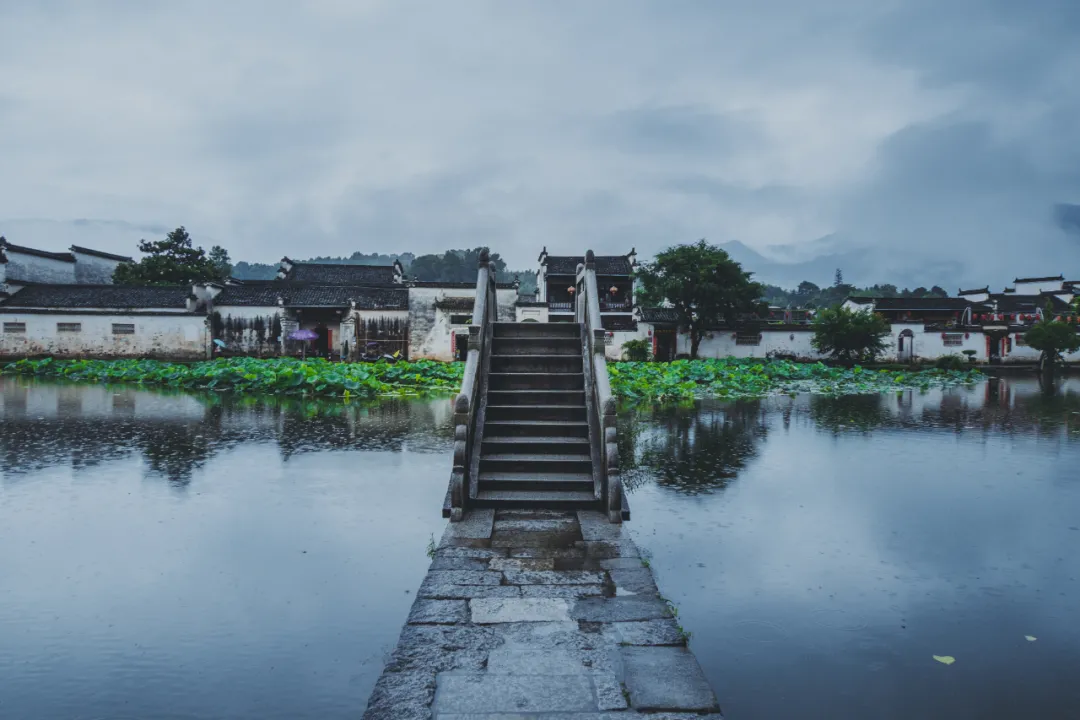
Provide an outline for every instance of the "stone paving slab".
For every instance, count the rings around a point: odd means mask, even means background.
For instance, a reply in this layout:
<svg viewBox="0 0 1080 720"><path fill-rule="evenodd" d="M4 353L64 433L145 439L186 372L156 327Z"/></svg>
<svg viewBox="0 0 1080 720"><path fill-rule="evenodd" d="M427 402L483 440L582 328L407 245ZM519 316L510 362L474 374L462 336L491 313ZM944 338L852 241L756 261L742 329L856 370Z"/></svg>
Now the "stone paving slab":
<svg viewBox="0 0 1080 720"><path fill-rule="evenodd" d="M495 520L495 511L491 509L476 509L469 513L467 517L460 522L448 523L441 540L440 547L448 547L458 545L458 540L485 540L491 537L493 524Z"/></svg>
<svg viewBox="0 0 1080 720"><path fill-rule="evenodd" d="M622 526L609 524L603 514L553 511L502 510L469 517L445 532L393 653L372 693L363 720L541 720L685 720L720 714L716 701L666 602L659 597L651 570L640 561L640 553Z"/></svg>
<svg viewBox="0 0 1080 720"><path fill-rule="evenodd" d="M645 711L680 710L710 711L719 712L719 707L714 694L693 654L685 648L673 647L622 647L622 656L625 669L625 683L634 708Z"/></svg>
<svg viewBox="0 0 1080 720"><path fill-rule="evenodd" d="M418 598L429 599L461 599L484 598L502 598L521 597L522 593L518 586L483 585L459 585L434 581L427 577L422 583L418 593Z"/></svg>
<svg viewBox="0 0 1080 720"><path fill-rule="evenodd" d="M573 600L580 598L598 596L607 596L612 594L607 585L566 585L556 586L534 585L523 585L519 587L522 597L529 598L539 597L558 598Z"/></svg>
<svg viewBox="0 0 1080 720"><path fill-rule="evenodd" d="M435 720L701 720L703 716L699 713L652 713L644 714L633 711L618 712L548 713L469 713L465 714L451 713L440 713L435 716ZM712 714L713 718L719 717Z"/></svg>
<svg viewBox="0 0 1080 720"><path fill-rule="evenodd" d="M415 601L407 620L407 624L463 624L468 622L469 616L468 602L464 600L434 600L421 598Z"/></svg>
<svg viewBox="0 0 1080 720"><path fill-rule="evenodd" d="M444 673L437 676L434 709L436 716L451 712L576 712L598 709L590 676L583 675L520 675L514 676L479 673Z"/></svg>
<svg viewBox="0 0 1080 720"><path fill-rule="evenodd" d="M569 621L570 602L564 599L552 598L512 598L508 599L478 599L470 601L471 619L474 624L481 624L535 622L550 622Z"/></svg>
<svg viewBox="0 0 1080 720"><path fill-rule="evenodd" d="M640 566L635 569L615 569L609 571L610 577L616 588L637 594L657 595L659 593L651 570Z"/></svg>

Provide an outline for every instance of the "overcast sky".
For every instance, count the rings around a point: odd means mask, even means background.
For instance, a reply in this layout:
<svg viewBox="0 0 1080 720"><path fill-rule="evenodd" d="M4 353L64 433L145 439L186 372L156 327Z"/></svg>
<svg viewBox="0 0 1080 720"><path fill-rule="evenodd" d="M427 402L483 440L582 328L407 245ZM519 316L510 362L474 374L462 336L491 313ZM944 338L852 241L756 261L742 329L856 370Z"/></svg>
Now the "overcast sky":
<svg viewBox="0 0 1080 720"><path fill-rule="evenodd" d="M86 235L101 249L132 252L134 241L184 223L199 243L224 243L236 259L275 261L281 257L489 245L517 266L531 267L544 244L554 253L652 251L678 242L739 240L760 251L836 233L843 241L926 258L967 261L982 275L1013 273L1018 258L1052 273L1080 270L1080 238L1053 224L1054 203L1080 203L1080 2L1072 0L939 0L571 1L239 0L196 2L0 0L0 231L13 242L43 246Z"/></svg>

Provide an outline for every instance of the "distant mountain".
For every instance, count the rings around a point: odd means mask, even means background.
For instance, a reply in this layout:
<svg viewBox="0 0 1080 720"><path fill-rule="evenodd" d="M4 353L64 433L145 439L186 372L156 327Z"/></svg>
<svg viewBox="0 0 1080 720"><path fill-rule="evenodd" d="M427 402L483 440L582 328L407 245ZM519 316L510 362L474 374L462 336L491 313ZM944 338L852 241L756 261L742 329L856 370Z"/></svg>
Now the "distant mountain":
<svg viewBox="0 0 1080 720"><path fill-rule="evenodd" d="M793 288L806 279L820 286L832 285L836 269L841 269L846 282L858 286L870 286L880 283L894 284L901 288L939 285L952 291L967 281L965 277L969 270L963 263L916 256L906 253L898 253L891 248L844 247L845 241L834 236L827 236L803 245L771 246L767 250L773 257L788 255L792 261L772 259L736 240L719 245L747 271L754 272L754 280L786 288Z"/></svg>

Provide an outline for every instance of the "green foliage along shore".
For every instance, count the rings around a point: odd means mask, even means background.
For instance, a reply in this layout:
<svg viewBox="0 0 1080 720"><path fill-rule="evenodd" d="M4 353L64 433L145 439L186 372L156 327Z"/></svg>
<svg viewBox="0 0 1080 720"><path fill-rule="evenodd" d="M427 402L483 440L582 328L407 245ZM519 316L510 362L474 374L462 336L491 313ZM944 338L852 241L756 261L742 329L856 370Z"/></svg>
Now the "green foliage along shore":
<svg viewBox="0 0 1080 720"><path fill-rule="evenodd" d="M0 374L34 376L93 383L130 383L194 391L218 391L235 393L367 398L383 395L407 396L434 393L455 393L461 385L464 364L427 361L388 363L333 363L323 360L233 358L186 364L144 360L45 360L20 360L0 367ZM721 359L713 360L682 360L669 363L625 362L608 365L614 393L627 401L666 402L704 397L737 398L801 392L841 395L885 392L908 388L925 389L974 383L983 377L978 371L930 369L918 371L872 370L859 367L848 369L778 360Z"/></svg>
<svg viewBox="0 0 1080 720"><path fill-rule="evenodd" d="M0 371L4 374L28 375L95 383L132 383L195 391L228 391L232 392L369 398L381 395L413 395L435 392L454 393L460 388L464 366L460 363L445 363L425 360L393 363L332 363L324 359L276 358L272 359L232 358L186 364L134 359L114 360L59 360L47 358L39 360L22 360L7 364Z"/></svg>
<svg viewBox="0 0 1080 720"><path fill-rule="evenodd" d="M687 400L706 397L735 398L802 392L836 395L881 393L910 388L925 389L975 383L984 377L979 371L929 369L919 371L832 367L819 363L798 363L782 360L729 359L681 360L668 363L647 363L625 362L608 365L614 394L632 401Z"/></svg>

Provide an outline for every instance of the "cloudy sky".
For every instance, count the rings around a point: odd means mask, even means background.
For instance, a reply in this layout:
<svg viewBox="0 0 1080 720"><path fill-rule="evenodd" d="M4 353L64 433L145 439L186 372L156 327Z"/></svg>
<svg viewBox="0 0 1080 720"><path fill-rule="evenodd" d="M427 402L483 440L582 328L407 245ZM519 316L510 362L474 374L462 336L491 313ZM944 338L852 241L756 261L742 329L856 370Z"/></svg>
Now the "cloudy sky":
<svg viewBox="0 0 1080 720"><path fill-rule="evenodd" d="M0 231L13 242L45 246L87 239L103 249L131 252L136 240L184 223L200 243L224 243L238 259L273 261L282 256L408 250L419 253L486 243L520 267L532 266L541 246L561 253L651 251L704 236L715 242L735 240L781 260L825 235L925 266L963 261L970 277L1005 283L1016 272L1080 274L1080 238L1054 222L1056 203L1080 203L1080 3L1075 0L785 0L727 1L411 0L42 1L0 0Z"/></svg>

